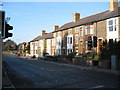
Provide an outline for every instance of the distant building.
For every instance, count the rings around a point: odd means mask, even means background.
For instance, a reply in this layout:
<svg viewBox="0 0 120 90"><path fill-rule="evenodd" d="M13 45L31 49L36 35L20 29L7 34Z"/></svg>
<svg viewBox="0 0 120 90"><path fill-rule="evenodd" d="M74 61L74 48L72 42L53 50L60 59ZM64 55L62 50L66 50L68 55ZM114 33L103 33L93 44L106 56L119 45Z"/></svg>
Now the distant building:
<svg viewBox="0 0 120 90"><path fill-rule="evenodd" d="M18 46L19 52L21 54L29 54L29 48L26 47L30 45L30 42L22 42L24 43L20 43Z"/></svg>

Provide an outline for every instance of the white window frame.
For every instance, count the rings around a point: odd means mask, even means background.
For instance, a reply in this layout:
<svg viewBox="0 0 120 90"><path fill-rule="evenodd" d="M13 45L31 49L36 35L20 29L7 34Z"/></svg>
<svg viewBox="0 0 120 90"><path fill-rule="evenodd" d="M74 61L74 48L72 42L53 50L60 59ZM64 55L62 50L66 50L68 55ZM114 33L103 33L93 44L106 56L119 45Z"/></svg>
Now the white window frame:
<svg viewBox="0 0 120 90"><path fill-rule="evenodd" d="M116 17L114 18L107 19L107 41L109 41L109 39L113 39L115 42L115 38L117 42L119 39L119 17ZM109 25L109 21L111 21L112 19L113 23L112 25ZM113 30L111 32L109 28L109 27L112 26Z"/></svg>
<svg viewBox="0 0 120 90"><path fill-rule="evenodd" d="M77 26L75 29L75 33L79 33L79 28Z"/></svg>
<svg viewBox="0 0 120 90"><path fill-rule="evenodd" d="M75 37L75 43L78 44L79 40L79 38L77 34Z"/></svg>
<svg viewBox="0 0 120 90"><path fill-rule="evenodd" d="M85 28L85 35L88 35L93 34L93 25L86 25ZM89 30L89 31L88 32L88 30Z"/></svg>
<svg viewBox="0 0 120 90"><path fill-rule="evenodd" d="M109 20L108 21L108 26L109 32L116 31L117 29L117 19L111 19ZM112 27L112 31L110 31L109 27ZM110 21L112 21L112 25L109 24Z"/></svg>
<svg viewBox="0 0 120 90"><path fill-rule="evenodd" d="M109 20L108 23L109 27L109 32L110 32L114 31L114 27L113 29L114 24L114 20ZM112 24L110 24L110 21L112 21ZM111 31L110 29L111 27L112 29Z"/></svg>
<svg viewBox="0 0 120 90"><path fill-rule="evenodd" d="M82 38L83 34L83 27L80 27L80 35Z"/></svg>
<svg viewBox="0 0 120 90"><path fill-rule="evenodd" d="M73 53L73 35L68 35L67 38L67 56L70 52L70 49ZM71 40L72 40L72 41L71 42Z"/></svg>
<svg viewBox="0 0 120 90"><path fill-rule="evenodd" d="M69 34L72 34L73 33L73 29L69 29Z"/></svg>

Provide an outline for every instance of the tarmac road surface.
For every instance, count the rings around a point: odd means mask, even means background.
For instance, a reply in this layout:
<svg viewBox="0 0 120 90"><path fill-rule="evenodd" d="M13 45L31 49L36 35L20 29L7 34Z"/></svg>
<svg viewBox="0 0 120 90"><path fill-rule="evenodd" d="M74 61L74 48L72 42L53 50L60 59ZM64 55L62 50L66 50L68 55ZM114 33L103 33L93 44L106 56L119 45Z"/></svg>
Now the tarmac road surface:
<svg viewBox="0 0 120 90"><path fill-rule="evenodd" d="M99 72L81 69L69 66L62 64L57 63L43 60L37 60L21 58L17 57L12 55L4 54L4 66L8 75L8 76L12 83L16 88L85 88L89 89L100 88L118 88L119 86L119 79L118 75L115 75L103 72Z"/></svg>

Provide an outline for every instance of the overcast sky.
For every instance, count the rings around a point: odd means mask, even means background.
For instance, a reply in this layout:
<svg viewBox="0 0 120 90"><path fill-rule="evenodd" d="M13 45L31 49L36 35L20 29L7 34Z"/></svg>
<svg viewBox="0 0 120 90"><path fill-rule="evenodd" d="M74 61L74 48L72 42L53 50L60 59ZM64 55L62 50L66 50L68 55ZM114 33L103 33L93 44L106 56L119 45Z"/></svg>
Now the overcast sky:
<svg viewBox="0 0 120 90"><path fill-rule="evenodd" d="M6 12L6 17L10 17L11 18L9 22L7 22L15 28L11 31L13 33L13 37L9 38L10 39L14 40L17 44L20 43L24 42L28 42L30 41L39 35L40 35L41 31L42 30L46 30L46 32L52 32L53 30L53 26L56 25L61 26L66 23L73 21L73 13L76 12L80 13L80 18L82 18L91 15L108 10L109 8L109 2L4 2L3 5L3 10L7 11Z"/></svg>

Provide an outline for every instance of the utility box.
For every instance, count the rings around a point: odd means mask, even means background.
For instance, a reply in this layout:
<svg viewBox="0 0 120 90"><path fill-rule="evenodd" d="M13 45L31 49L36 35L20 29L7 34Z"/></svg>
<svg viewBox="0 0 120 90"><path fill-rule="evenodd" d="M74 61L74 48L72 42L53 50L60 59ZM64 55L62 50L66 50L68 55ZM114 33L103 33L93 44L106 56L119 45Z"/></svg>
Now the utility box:
<svg viewBox="0 0 120 90"><path fill-rule="evenodd" d="M117 56L116 55L112 55L111 58L111 69L113 70L117 70Z"/></svg>

